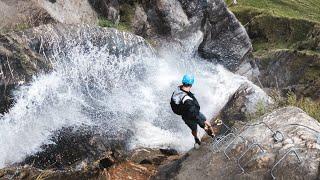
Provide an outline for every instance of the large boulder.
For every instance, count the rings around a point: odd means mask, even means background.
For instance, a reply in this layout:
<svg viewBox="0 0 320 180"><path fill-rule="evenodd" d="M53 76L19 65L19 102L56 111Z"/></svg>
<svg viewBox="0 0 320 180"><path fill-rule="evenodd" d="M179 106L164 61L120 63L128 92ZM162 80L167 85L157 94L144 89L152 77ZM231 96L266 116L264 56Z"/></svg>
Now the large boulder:
<svg viewBox="0 0 320 180"><path fill-rule="evenodd" d="M54 22L53 18L50 15L46 10L37 4L37 3L30 0L0 0L0 32L6 32L11 30L15 30L17 31L36 26L49 23Z"/></svg>
<svg viewBox="0 0 320 180"><path fill-rule="evenodd" d="M118 23L120 18L120 6L118 0L88 0L89 3L96 12L100 15L106 18L114 23Z"/></svg>
<svg viewBox="0 0 320 180"><path fill-rule="evenodd" d="M44 9L58 22L66 24L97 24L98 20L98 16L97 14L93 9L90 4L87 0L48 0L34 0L38 5Z"/></svg>
<svg viewBox="0 0 320 180"><path fill-rule="evenodd" d="M183 9L179 1L175 0L158 0L160 1L156 1L156 10L160 19L164 22L163 23L162 25L167 32L168 33L172 35L175 35L181 33L189 24L188 18Z"/></svg>
<svg viewBox="0 0 320 180"><path fill-rule="evenodd" d="M248 55L252 49L251 41L245 29L237 19L232 12L227 9L226 3L222 0L209 0L206 10L206 15L205 24L203 28L205 36L203 41L199 48L199 53L205 58L211 60L217 61L225 66L232 71L236 71L241 64L246 60L246 55Z"/></svg>
<svg viewBox="0 0 320 180"><path fill-rule="evenodd" d="M237 90L229 99L229 100L225 106L221 110L219 115L222 120L231 125L232 124L236 121L248 121L255 117L263 114L264 113L272 106L273 102L271 98L263 91L259 88L254 85L247 83L243 83Z"/></svg>
<svg viewBox="0 0 320 180"><path fill-rule="evenodd" d="M309 116L299 108L291 107L287 107L276 110L253 123L242 126L236 134L240 135L244 138L245 142L238 138L231 142L234 138L221 142L215 150L219 150L213 152L213 147L211 142L206 143L198 150L192 150L188 152L188 156L181 159L180 162L172 163L162 167L154 179L168 178L181 179L271 179L273 174L274 178L283 179L317 179L319 174L320 152L320 144L319 140L320 126L319 122ZM252 143L258 144L263 150L263 153L256 145L251 148ZM277 134L277 141L274 135L276 131L280 131ZM224 154L225 148L229 159ZM226 148L229 143L231 145Z"/></svg>

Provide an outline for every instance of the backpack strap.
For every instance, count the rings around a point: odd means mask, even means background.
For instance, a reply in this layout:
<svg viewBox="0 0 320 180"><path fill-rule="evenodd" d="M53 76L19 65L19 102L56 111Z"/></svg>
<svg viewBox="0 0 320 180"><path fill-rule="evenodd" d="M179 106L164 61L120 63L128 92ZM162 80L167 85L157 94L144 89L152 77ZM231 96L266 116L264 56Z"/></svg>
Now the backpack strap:
<svg viewBox="0 0 320 180"><path fill-rule="evenodd" d="M183 103L187 100L193 100L191 97L186 94L181 100L182 103L185 104Z"/></svg>

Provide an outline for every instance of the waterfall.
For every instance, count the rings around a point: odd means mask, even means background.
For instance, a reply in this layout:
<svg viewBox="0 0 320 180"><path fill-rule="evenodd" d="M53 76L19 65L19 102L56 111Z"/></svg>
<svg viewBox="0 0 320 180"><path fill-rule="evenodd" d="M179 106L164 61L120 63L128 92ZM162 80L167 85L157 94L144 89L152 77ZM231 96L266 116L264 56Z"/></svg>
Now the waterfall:
<svg viewBox="0 0 320 180"><path fill-rule="evenodd" d="M180 117L172 113L169 103L172 92L179 84L184 73L191 73L195 75L195 83L192 91L198 99L201 106L201 110L208 118L213 118L225 104L230 96L234 93L241 84L248 81L246 78L233 74L221 66L202 59L195 53L202 36L201 31L178 43L164 44L156 53L148 47L143 46L128 55L110 53L113 48L107 45L103 46L88 41L72 46L61 54L61 47L49 57L53 64L53 72L36 76L30 84L20 87L15 93L16 102L9 112L2 116L0 122L0 168L21 161L27 156L42 150L40 145L52 143L50 139L56 130L66 127L78 127L85 126L94 127L96 131L115 139L119 134L130 132L132 134L128 140L128 148L149 147L153 148L166 147L175 148L180 151L186 151L193 147L193 138L188 128Z"/></svg>

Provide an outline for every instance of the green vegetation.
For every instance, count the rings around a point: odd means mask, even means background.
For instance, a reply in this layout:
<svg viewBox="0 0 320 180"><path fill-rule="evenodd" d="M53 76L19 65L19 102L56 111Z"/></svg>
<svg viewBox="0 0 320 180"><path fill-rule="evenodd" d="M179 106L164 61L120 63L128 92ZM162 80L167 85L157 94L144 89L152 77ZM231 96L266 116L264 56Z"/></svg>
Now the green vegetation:
<svg viewBox="0 0 320 180"><path fill-rule="evenodd" d="M103 17L100 17L98 21L98 25L102 27L104 27L115 28L116 26L116 24L109 20Z"/></svg>
<svg viewBox="0 0 320 180"><path fill-rule="evenodd" d="M320 123L320 102L316 102L309 99L310 98L305 98L303 97L299 99L297 97L294 93L290 92L288 94L287 101L287 105L299 107L300 108L312 117L319 121Z"/></svg>
<svg viewBox="0 0 320 180"><path fill-rule="evenodd" d="M26 23L18 23L20 24L16 24L12 27L0 28L0 33L4 34L9 32L12 31L21 31L32 27L30 24Z"/></svg>
<svg viewBox="0 0 320 180"><path fill-rule="evenodd" d="M116 28L116 29L124 31L132 31L131 24L134 14L135 7L135 3L131 4L128 4L126 3L120 6L120 18L119 23L115 23L109 20L104 17L100 17L98 21L98 25L102 27Z"/></svg>
<svg viewBox="0 0 320 180"><path fill-rule="evenodd" d="M121 6L120 7L120 20L119 24L126 29L130 31L131 29L131 23L134 16L135 6L136 6L134 2L133 4L124 4Z"/></svg>
<svg viewBox="0 0 320 180"><path fill-rule="evenodd" d="M17 31L21 31L26 29L31 28L31 25L26 23L19 23L21 24L16 24L14 30Z"/></svg>
<svg viewBox="0 0 320 180"><path fill-rule="evenodd" d="M246 119L250 121L253 121L262 116L266 114L271 112L276 109L289 106L294 106L299 108L315 119L320 122L320 102L318 101L314 101L309 98L305 97L302 97L298 98L295 93L291 92L287 93L286 97L281 96L279 91L275 91L270 92L269 96L270 95L274 101L274 105L273 106L269 108L265 107L264 103L262 102L258 102L256 106L257 111L253 114L246 114Z"/></svg>
<svg viewBox="0 0 320 180"><path fill-rule="evenodd" d="M312 21L320 22L320 0L238 0L238 5L236 5L229 8L233 11L241 11L250 9L274 15L274 16L294 18L300 19L304 19ZM227 4L231 4L232 0L226 0Z"/></svg>
<svg viewBox="0 0 320 180"><path fill-rule="evenodd" d="M115 28L122 31L131 31L131 29L130 25L126 24L128 23L123 23L121 22L117 24L103 17L100 17L98 21L98 25L102 27Z"/></svg>
<svg viewBox="0 0 320 180"><path fill-rule="evenodd" d="M256 107L256 112L252 113L247 113L245 114L246 118L246 119L250 121L255 120L260 117L266 114L267 113L271 112L273 110L272 108L268 108L266 107L264 102L261 100L257 102Z"/></svg>
<svg viewBox="0 0 320 180"><path fill-rule="evenodd" d="M271 50L282 49L307 50L320 52L317 49L317 45L320 39L318 32L320 32L320 0L244 0L238 0L238 5L231 5L232 0L226 0L227 4L229 4L231 10L247 29L253 43L254 55L260 56L266 54Z"/></svg>

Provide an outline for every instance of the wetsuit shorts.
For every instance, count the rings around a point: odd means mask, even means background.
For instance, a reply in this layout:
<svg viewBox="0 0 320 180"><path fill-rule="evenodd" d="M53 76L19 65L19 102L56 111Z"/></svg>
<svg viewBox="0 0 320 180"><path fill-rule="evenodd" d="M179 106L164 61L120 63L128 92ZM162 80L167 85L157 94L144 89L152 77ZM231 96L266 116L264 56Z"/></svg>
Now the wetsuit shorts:
<svg viewBox="0 0 320 180"><path fill-rule="evenodd" d="M185 124L193 131L196 131L197 129L197 125L198 125L202 128L206 127L205 126L206 117L200 112L198 117L200 118L194 119L184 119Z"/></svg>

